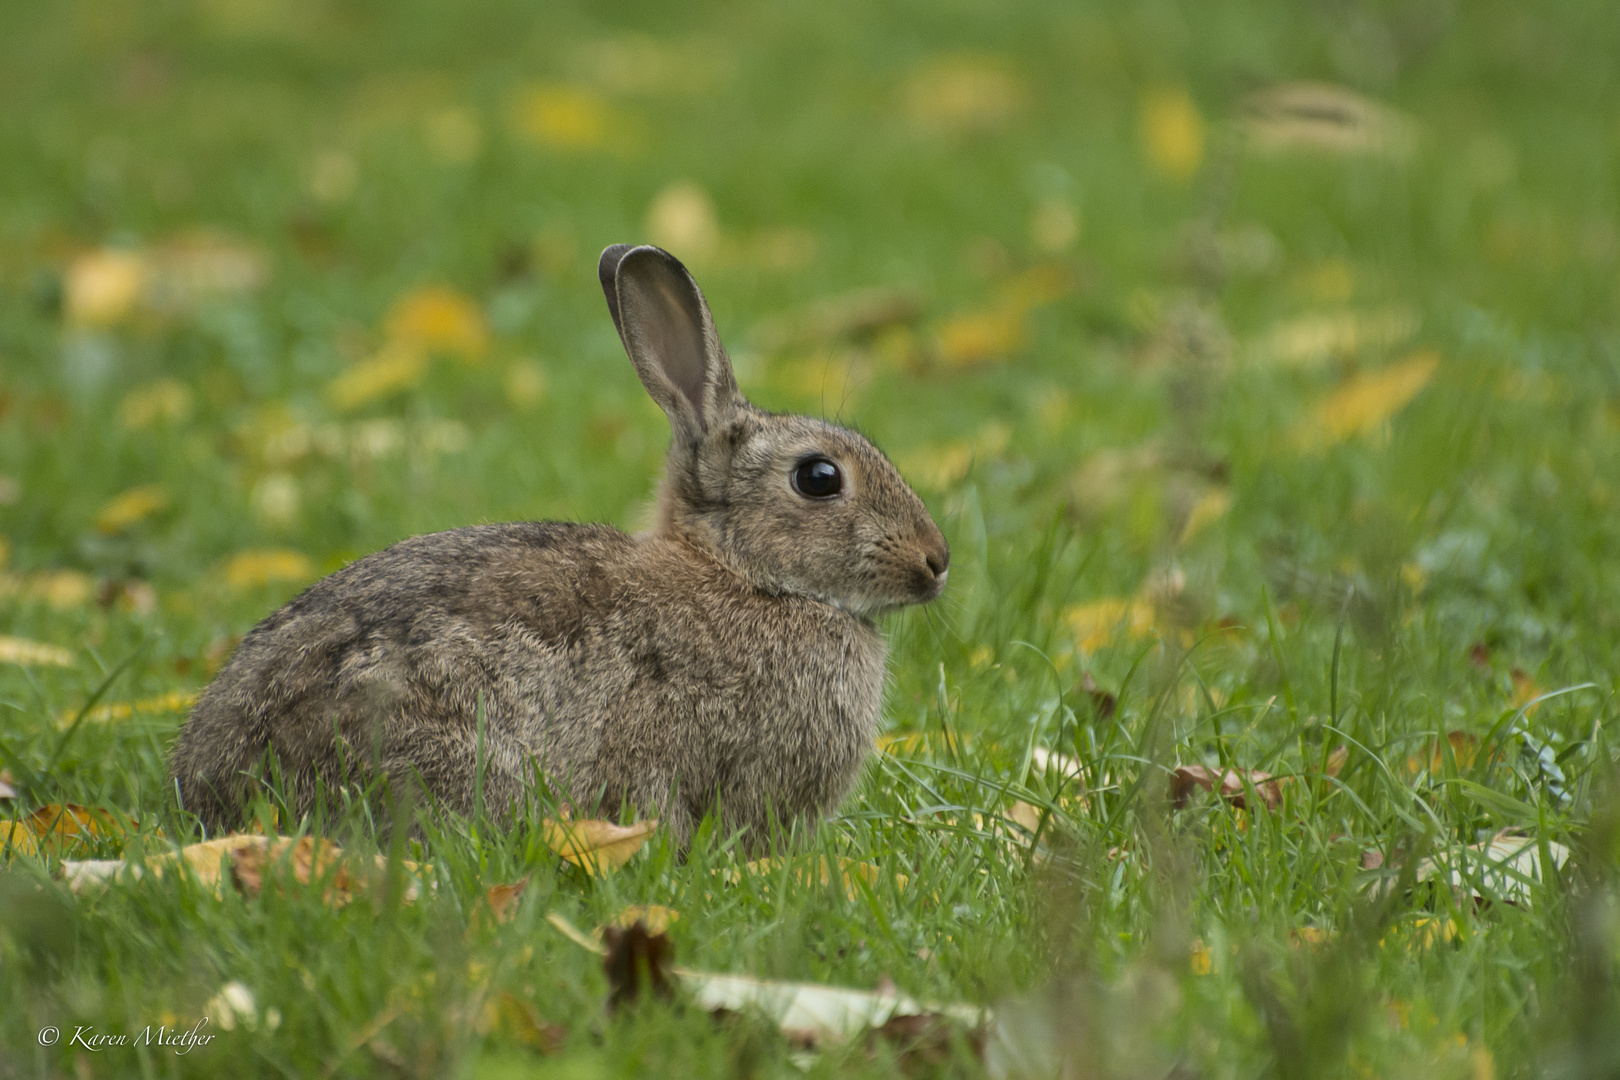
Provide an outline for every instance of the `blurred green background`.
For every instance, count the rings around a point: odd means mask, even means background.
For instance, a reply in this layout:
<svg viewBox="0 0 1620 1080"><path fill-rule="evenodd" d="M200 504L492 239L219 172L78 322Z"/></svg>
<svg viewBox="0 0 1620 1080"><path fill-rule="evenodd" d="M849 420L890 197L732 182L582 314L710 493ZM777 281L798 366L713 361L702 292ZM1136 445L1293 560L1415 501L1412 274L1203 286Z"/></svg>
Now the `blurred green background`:
<svg viewBox="0 0 1620 1080"><path fill-rule="evenodd" d="M1170 715L1177 757L1298 769L1326 745L1325 716L1373 747L1342 778L1365 801L1308 839L1266 832L1274 862L1224 878L1217 853L1194 921L1325 918L1358 867L1333 846L1347 832L1376 844L1411 824L1403 798L1429 798L1452 843L1476 843L1505 822L1414 780L1417 741L1453 729L1480 735L1543 691L1592 681L1513 729L1527 756L1489 776L1566 839L1586 821L1620 643L1620 10L1608 0L1332 0L1253 2L552 4L197 0L115 4L62 1L0 11L0 739L27 805L66 798L152 815L168 808L163 756L187 702L253 622L319 575L409 534L492 520L558 517L640 527L668 431L621 353L594 274L607 243L656 241L686 261L706 291L746 393L765 408L811 411L857 425L891 455L935 511L955 547L951 591L935 609L896 618L888 726L901 733L955 725L990 749L1030 745L1071 704L1089 729L1133 739ZM998 988L1037 981L1045 956L1010 888L986 913L932 964L914 949L830 959L788 934L771 947L693 918L682 942L791 975ZM1562 992L1559 925L1509 923L1502 968L1474 981L1484 950L1425 969L1431 1040L1496 1038ZM898 823L915 791L890 770L872 778L844 819ZM1152 642L1199 646L1175 694L1166 668L1146 698L1125 693ZM118 662L137 657L76 736L61 733ZM1127 953L1135 907L1117 897L1098 925ZM1202 1001L1205 1030L1221 1030L1234 975ZM376 1001L331 1019L340 1044ZM1507 1071L1534 1055L1492 1042Z"/></svg>

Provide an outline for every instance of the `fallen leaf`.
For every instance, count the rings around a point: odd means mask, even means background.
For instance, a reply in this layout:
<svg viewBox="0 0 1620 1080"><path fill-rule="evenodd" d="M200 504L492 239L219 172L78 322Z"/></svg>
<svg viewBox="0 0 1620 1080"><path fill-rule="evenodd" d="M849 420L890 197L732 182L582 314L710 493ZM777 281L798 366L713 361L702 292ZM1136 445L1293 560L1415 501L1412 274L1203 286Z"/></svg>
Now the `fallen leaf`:
<svg viewBox="0 0 1620 1080"><path fill-rule="evenodd" d="M1408 340L1418 329L1417 315L1409 308L1393 307L1373 311L1313 312L1284 321L1272 327L1244 355L1253 363L1278 365L1286 367L1311 367L1333 358L1354 356L1360 352L1394 348Z"/></svg>
<svg viewBox="0 0 1620 1080"><path fill-rule="evenodd" d="M765 353L774 353L790 347L820 345L869 338L888 328L908 326L916 322L924 312L924 299L912 289L882 287L854 291L818 301L800 310L766 320L755 327L751 335L757 347Z"/></svg>
<svg viewBox="0 0 1620 1080"><path fill-rule="evenodd" d="M1541 841L1505 830L1487 841L1424 859L1417 868L1417 881L1425 881L1438 878L1448 883L1455 892L1483 902L1502 902L1517 905L1528 905L1534 882L1546 880L1545 873L1558 871L1567 862L1570 852L1565 845L1551 841L1545 843L1553 863L1553 868L1542 867Z"/></svg>
<svg viewBox="0 0 1620 1080"><path fill-rule="evenodd" d="M326 397L333 407L341 411L347 411L416 387L421 383L428 370L428 358L422 350L407 343L391 342L376 354L352 366L327 384Z"/></svg>
<svg viewBox="0 0 1620 1080"><path fill-rule="evenodd" d="M470 922L471 927L475 932L487 924L496 925L508 922L515 916L519 902L529 882L529 878L525 877L513 883L493 885L486 890L483 906L474 909Z"/></svg>
<svg viewBox="0 0 1620 1080"><path fill-rule="evenodd" d="M1309 416L1294 428L1292 438L1296 447L1304 451L1317 450L1352 437L1373 431L1389 420L1418 395L1438 368L1441 356L1432 350L1421 350L1378 371L1353 376L1311 410Z"/></svg>
<svg viewBox="0 0 1620 1080"><path fill-rule="evenodd" d="M1468 654L1471 664L1479 671L1488 673L1492 667L1490 650L1483 642L1476 642L1469 650Z"/></svg>
<svg viewBox="0 0 1620 1080"><path fill-rule="evenodd" d="M224 575L227 585L234 589L254 588L273 582L303 582L314 576L314 568L307 556L289 549L246 550L235 555L226 563Z"/></svg>
<svg viewBox="0 0 1620 1080"><path fill-rule="evenodd" d="M94 724L113 723L128 720L138 715L151 716L188 711L198 699L199 691L185 690L129 702L115 702L94 707L85 716L83 722ZM78 710L64 710L55 717L55 726L66 729L78 718Z"/></svg>
<svg viewBox="0 0 1620 1080"><path fill-rule="evenodd" d="M1479 739L1475 734L1454 730L1447 733L1443 742L1438 735L1429 739L1421 755L1408 756L1403 770L1410 777L1426 771L1432 775L1439 775L1445 771L1446 754L1445 749L1448 743L1451 755L1455 760L1458 771L1466 771L1471 768L1479 752Z"/></svg>
<svg viewBox="0 0 1620 1080"><path fill-rule="evenodd" d="M1514 667L1510 674L1513 690L1511 702L1514 709L1524 709L1526 715L1531 715L1540 707L1539 703L1533 705L1529 704L1544 693L1522 668Z"/></svg>
<svg viewBox="0 0 1620 1080"><path fill-rule="evenodd" d="M513 112L514 125L519 134L540 145L551 149L577 152L607 147L612 138L623 133L624 120L612 106L591 91L563 84L544 84L527 88L518 97Z"/></svg>
<svg viewBox="0 0 1620 1080"><path fill-rule="evenodd" d="M146 259L135 251L116 249L100 249L77 257L67 267L63 281L65 314L70 323L82 326L108 326L121 321L133 312L146 287L150 272Z"/></svg>
<svg viewBox="0 0 1620 1080"><path fill-rule="evenodd" d="M924 1012L893 1015L883 1023L868 1030L865 1043L870 1054L880 1042L887 1044L896 1055L901 1074L907 1076L932 1075L951 1061L955 1041L963 1027L945 1014ZM982 1028L976 1027L966 1031L965 1038L968 1048L979 1061L984 1061L986 1034Z"/></svg>
<svg viewBox="0 0 1620 1080"><path fill-rule="evenodd" d="M665 186L656 194L646 214L647 233L654 243L669 250L679 252L682 258L697 263L711 259L720 248L721 232L713 200L703 188L691 182L679 181Z"/></svg>
<svg viewBox="0 0 1620 1080"><path fill-rule="evenodd" d="M1309 150L1345 154L1400 156L1409 152L1415 142L1415 125L1398 112L1344 87L1314 82L1296 82L1275 86L1251 95L1245 103L1243 126L1253 145L1263 151Z"/></svg>
<svg viewBox="0 0 1620 1080"><path fill-rule="evenodd" d="M119 407L119 418L126 428L133 431L141 430L156 423L181 423L191 416L193 405L193 394L185 384L173 379L163 379L132 390L125 396Z"/></svg>
<svg viewBox="0 0 1620 1080"><path fill-rule="evenodd" d="M904 995L856 990L815 984L782 982L684 969L669 963L661 969L666 977L672 975L690 993L695 1003L711 1013L734 1012L756 1009L771 1017L787 1037L812 1050L831 1042L845 1042L869 1028L881 1026L897 1015L936 1015L973 1028L984 1026L991 1016L988 1010L966 1005L924 1005ZM546 918L564 936L586 950L608 957L608 950L572 925L562 914L552 912ZM619 957L617 962L633 971L646 971L650 949L630 954L630 965ZM634 966L638 956L642 967Z"/></svg>
<svg viewBox="0 0 1620 1080"><path fill-rule="evenodd" d="M1148 161L1161 174L1177 182L1186 182L1197 172L1204 155L1204 122L1194 101L1183 87L1159 87L1144 94L1140 104L1140 136Z"/></svg>
<svg viewBox="0 0 1620 1080"><path fill-rule="evenodd" d="M341 907L362 889L375 887L389 868L388 858L374 855L365 874L358 874L343 858L342 848L325 839L317 843L313 837L293 838L242 832L146 856L143 861L117 860L62 861L59 874L73 892L84 892L119 879L138 880L148 874L161 879L169 869L182 864L198 883L220 894L228 880L247 896L258 895L268 878L280 885L285 883L284 872L290 871L293 881L304 887L330 873L322 899ZM409 904L419 896L421 881L430 881L431 866L403 859L401 865L409 877L402 899Z"/></svg>
<svg viewBox="0 0 1620 1080"><path fill-rule="evenodd" d="M1075 688L1075 692L1082 693L1088 697L1100 720L1112 719L1118 708L1118 699L1116 695L1099 689L1091 673L1088 671L1083 674L1080 682Z"/></svg>
<svg viewBox="0 0 1620 1080"><path fill-rule="evenodd" d="M1182 545L1186 544L1206 527L1220 520L1229 510L1233 502L1233 495L1228 487L1212 487L1201 496L1188 513L1185 523L1182 528L1178 543Z"/></svg>
<svg viewBox="0 0 1620 1080"><path fill-rule="evenodd" d="M672 969L673 947L665 933L651 933L643 923L636 921L627 928L609 924L603 930L603 967L608 979L610 990L608 1009L610 1013L634 1002L644 993L666 1000L674 996L674 982Z"/></svg>
<svg viewBox="0 0 1620 1080"><path fill-rule="evenodd" d="M11 848L14 852L36 856L63 851L71 846L119 835L127 830L110 811L68 803L43 805L22 820L0 823L0 846ZM136 823L130 818L130 827Z"/></svg>
<svg viewBox="0 0 1620 1080"><path fill-rule="evenodd" d="M394 304L385 321L385 332L389 340L399 347L424 354L445 353L467 360L476 360L484 354L488 345L488 334L482 310L469 297L447 286L426 286L407 293Z"/></svg>
<svg viewBox="0 0 1620 1080"><path fill-rule="evenodd" d="M652 819L636 822L627 827L600 820L572 820L547 818L542 823L542 832L549 847L568 862L580 867L589 875L598 876L625 864L644 844L657 825L657 821Z"/></svg>
<svg viewBox="0 0 1620 1080"><path fill-rule="evenodd" d="M665 934L672 923L679 919L679 913L673 909L659 905L629 905L596 930L596 936L601 937L610 926L626 929L639 923L643 925L650 934Z"/></svg>
<svg viewBox="0 0 1620 1080"><path fill-rule="evenodd" d="M0 636L0 663L8 663L24 666L49 666L72 667L75 661L72 653L65 648L15 637Z"/></svg>
<svg viewBox="0 0 1620 1080"><path fill-rule="evenodd" d="M1088 654L1120 640L1135 640L1145 637L1152 631L1155 614L1153 605L1142 600L1127 598L1104 598L1098 600L1072 606L1065 610L1063 617L1068 624L1081 651Z"/></svg>
<svg viewBox="0 0 1620 1080"><path fill-rule="evenodd" d="M1011 63L1000 57L981 54L957 54L933 58L912 72L901 88L902 109L911 121L924 130L948 133L964 133L993 130L1004 125L1023 109L1029 97L1028 88Z"/></svg>
<svg viewBox="0 0 1620 1080"><path fill-rule="evenodd" d="M565 1027L545 1021L535 1006L509 991L503 993L492 1004L494 1011L492 1029L538 1053L548 1055L556 1053L565 1047L568 1033Z"/></svg>
<svg viewBox="0 0 1620 1080"><path fill-rule="evenodd" d="M854 903L863 895L863 883L866 889L875 888L884 877L884 871L874 864L841 856L830 859L824 855L816 856L808 865L800 861L771 858L752 860L739 869L734 868L726 872L727 881L739 882L743 874L770 879L779 874L786 867L791 867L791 879L800 886L810 885L825 888L833 883L836 874L847 900ZM904 888L908 880L905 875L895 874L894 879L898 887Z"/></svg>
<svg viewBox="0 0 1620 1080"><path fill-rule="evenodd" d="M1237 809L1246 809L1249 789L1253 789L1268 809L1275 809L1282 802L1281 782L1270 774L1257 770L1243 770L1223 769L1218 772L1202 765L1179 765L1172 771L1169 788L1171 803L1178 809L1187 805L1191 791L1197 786L1211 792L1217 792Z"/></svg>

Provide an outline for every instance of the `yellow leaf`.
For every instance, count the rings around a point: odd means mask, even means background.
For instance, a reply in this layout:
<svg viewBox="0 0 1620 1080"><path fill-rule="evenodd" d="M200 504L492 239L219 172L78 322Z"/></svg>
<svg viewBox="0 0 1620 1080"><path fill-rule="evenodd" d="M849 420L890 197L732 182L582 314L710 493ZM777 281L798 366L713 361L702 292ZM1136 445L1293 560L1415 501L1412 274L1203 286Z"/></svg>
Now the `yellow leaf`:
<svg viewBox="0 0 1620 1080"><path fill-rule="evenodd" d="M166 379L157 381L131 391L123 400L119 409L120 420L129 430L139 430L158 422L181 423L191 415L193 400L192 392L183 383Z"/></svg>
<svg viewBox="0 0 1620 1080"><path fill-rule="evenodd" d="M1029 97L1028 88L1009 62L999 57L987 55L960 54L937 57L915 70L901 88L902 107L910 119L921 128L952 133L992 130L1003 126L1024 107Z"/></svg>
<svg viewBox="0 0 1620 1080"><path fill-rule="evenodd" d="M1439 365L1439 354L1431 350L1423 350L1376 372L1353 376L1314 408L1306 419L1295 427L1292 440L1301 450L1313 450L1375 430L1401 410L1425 387Z"/></svg>
<svg viewBox="0 0 1620 1080"><path fill-rule="evenodd" d="M122 532L169 505L169 497L161 485L149 484L132 488L115 497L98 512L95 523L98 531L108 535Z"/></svg>
<svg viewBox="0 0 1620 1080"><path fill-rule="evenodd" d="M652 241L688 260L699 262L712 257L720 247L720 229L713 201L704 189L693 183L681 181L669 184L659 191L650 205L646 217L646 229Z"/></svg>
<svg viewBox="0 0 1620 1080"><path fill-rule="evenodd" d="M1120 639L1135 640L1146 636L1152 629L1154 617L1153 605L1141 600L1126 598L1106 598L1072 606L1065 611L1064 617L1071 629L1082 652L1090 653Z"/></svg>
<svg viewBox="0 0 1620 1080"><path fill-rule="evenodd" d="M225 567L226 582L231 588L241 589L255 587L278 581L304 581L314 576L314 566L305 555L289 549L245 550L232 557Z"/></svg>
<svg viewBox="0 0 1620 1080"><path fill-rule="evenodd" d="M1140 135L1148 160L1160 173L1175 181L1188 181L1198 170L1204 154L1204 122L1190 95L1184 88L1161 87L1150 91L1143 96L1140 108Z"/></svg>
<svg viewBox="0 0 1620 1080"><path fill-rule="evenodd" d="M733 869L726 874L727 880L735 882L740 880L743 872L756 876L770 876L778 874L784 867L791 867L791 878L799 885L815 884L824 887L833 883L835 870L847 899L854 903L862 894L861 882L872 889L883 879L884 871L874 864L839 856L834 862L823 855L817 857L808 865L778 858L757 859L746 863L741 871ZM896 874L892 876L899 887L904 888L908 880L905 875Z"/></svg>
<svg viewBox="0 0 1620 1080"><path fill-rule="evenodd" d="M0 821L0 858L8 858L13 854L38 856L41 850L38 838L34 831L26 822L16 821Z"/></svg>
<svg viewBox="0 0 1620 1080"><path fill-rule="evenodd" d="M426 375L428 364L426 355L416 347L398 342L390 344L377 354L355 365L334 379L327 387L327 398L337 410L347 411L379 399L416 387Z"/></svg>
<svg viewBox="0 0 1620 1080"><path fill-rule="evenodd" d="M1395 347L1408 340L1417 330L1419 320L1410 309L1392 307L1379 310L1356 312L1310 313L1279 323L1266 332L1249 354L1254 361L1289 366L1309 366L1334 357L1351 356L1361 351Z"/></svg>
<svg viewBox="0 0 1620 1080"><path fill-rule="evenodd" d="M1523 708L1543 693L1541 689L1527 673L1516 666L1510 673L1513 690L1511 702L1514 709ZM1526 708L1526 715L1532 714L1540 707L1539 703Z"/></svg>
<svg viewBox="0 0 1620 1080"><path fill-rule="evenodd" d="M593 936L599 941L605 928L611 926L627 929L638 922L642 923L650 934L661 934L666 932L672 923L680 918L679 911L660 905L631 905L626 907L596 930Z"/></svg>
<svg viewBox="0 0 1620 1080"><path fill-rule="evenodd" d="M1213 963L1211 950L1205 945L1201 939L1195 939L1192 945L1189 961L1191 973L1198 975L1209 975L1213 970Z"/></svg>
<svg viewBox="0 0 1620 1080"><path fill-rule="evenodd" d="M963 368L1006 359L1016 353L1024 343L1025 309L1015 306L1004 306L963 313L949 317L940 325L938 331L940 361L948 367Z"/></svg>
<svg viewBox="0 0 1620 1080"><path fill-rule="evenodd" d="M644 844L657 825L657 820L646 820L623 826L600 820L572 820L547 818L541 823L547 845L560 856L593 876L599 876L626 863Z"/></svg>
<svg viewBox="0 0 1620 1080"><path fill-rule="evenodd" d="M504 389L508 401L516 407L525 408L535 405L544 398L547 388L547 376L544 368L537 360L519 360L508 366L504 381Z"/></svg>
<svg viewBox="0 0 1620 1080"><path fill-rule="evenodd" d="M1398 157L1410 151L1415 140L1415 126L1400 113L1346 88L1322 83L1301 82L1280 85L1255 93L1245 103L1244 128L1253 146L1263 151L1309 150L1345 154L1368 154Z"/></svg>
<svg viewBox="0 0 1620 1080"><path fill-rule="evenodd" d="M1189 513L1180 537L1180 543L1184 545L1206 527L1224 517L1232 505L1233 498L1229 488L1217 487L1211 489L1202 495Z"/></svg>
<svg viewBox="0 0 1620 1080"><path fill-rule="evenodd" d="M138 253L114 249L101 249L78 257L68 266L64 279L64 307L68 321L76 325L91 326L108 326L121 321L132 313L146 288L150 271L146 260Z"/></svg>
<svg viewBox="0 0 1620 1080"><path fill-rule="evenodd" d="M71 667L74 663L73 654L65 648L15 637L0 636L0 663L8 663L23 666L50 666Z"/></svg>
<svg viewBox="0 0 1620 1080"><path fill-rule="evenodd" d="M514 114L515 125L519 133L542 146L559 150L576 151L603 148L622 125L612 107L593 93L574 86L550 84L531 87L519 95Z"/></svg>
<svg viewBox="0 0 1620 1080"><path fill-rule="evenodd" d="M166 694L129 702L114 702L95 707L85 716L84 723L110 723L128 720L137 715L159 715L190 710L200 695L196 690L177 690ZM54 720L58 727L64 728L72 724L77 715L77 709L60 712Z"/></svg>
<svg viewBox="0 0 1620 1080"><path fill-rule="evenodd" d="M443 352L468 360L479 358L487 348L488 335L482 311L472 300L454 289L443 286L429 286L414 290L396 301L386 320L385 330L391 342L410 351L428 354Z"/></svg>

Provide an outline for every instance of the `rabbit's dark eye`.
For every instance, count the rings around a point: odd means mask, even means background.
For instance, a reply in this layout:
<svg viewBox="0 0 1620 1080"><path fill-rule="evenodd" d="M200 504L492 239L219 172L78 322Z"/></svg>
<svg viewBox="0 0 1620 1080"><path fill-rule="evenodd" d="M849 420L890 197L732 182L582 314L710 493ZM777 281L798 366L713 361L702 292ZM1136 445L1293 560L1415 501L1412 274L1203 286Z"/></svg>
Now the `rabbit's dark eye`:
<svg viewBox="0 0 1620 1080"><path fill-rule="evenodd" d="M805 498L824 499L836 496L842 489L842 475L838 465L825 458L813 458L801 463L793 474L792 480L795 490Z"/></svg>

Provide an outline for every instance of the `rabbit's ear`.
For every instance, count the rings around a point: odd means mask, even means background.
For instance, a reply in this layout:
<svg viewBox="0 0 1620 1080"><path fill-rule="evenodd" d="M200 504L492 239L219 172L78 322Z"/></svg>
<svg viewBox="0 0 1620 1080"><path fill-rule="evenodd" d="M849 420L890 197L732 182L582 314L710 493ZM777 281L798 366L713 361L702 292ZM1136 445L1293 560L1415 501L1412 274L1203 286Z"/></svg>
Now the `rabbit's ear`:
<svg viewBox="0 0 1620 1080"><path fill-rule="evenodd" d="M695 441L734 407L739 396L731 366L721 346L708 307L695 281L679 261L657 247L616 245L605 250L599 263L599 276L621 340L647 391L666 413L676 429Z"/></svg>

